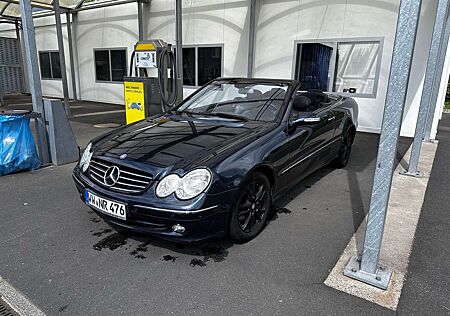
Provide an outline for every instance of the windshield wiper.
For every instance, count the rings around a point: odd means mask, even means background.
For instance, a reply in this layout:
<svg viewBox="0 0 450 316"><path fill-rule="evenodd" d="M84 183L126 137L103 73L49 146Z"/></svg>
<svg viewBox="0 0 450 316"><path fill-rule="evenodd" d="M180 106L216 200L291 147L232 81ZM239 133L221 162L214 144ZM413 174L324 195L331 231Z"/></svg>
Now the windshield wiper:
<svg viewBox="0 0 450 316"><path fill-rule="evenodd" d="M206 112L197 112L187 111L183 110L185 111L173 111L177 114L199 115L210 116L214 116L224 118L234 119L242 121L247 121L249 120L245 117L234 114L222 112L210 112L212 113Z"/></svg>
<svg viewBox="0 0 450 316"><path fill-rule="evenodd" d="M224 118L234 119L242 121L247 121L249 120L245 117L234 114L222 112L215 112L209 113L204 112L200 113L195 113L198 114L210 116L215 116L219 117Z"/></svg>

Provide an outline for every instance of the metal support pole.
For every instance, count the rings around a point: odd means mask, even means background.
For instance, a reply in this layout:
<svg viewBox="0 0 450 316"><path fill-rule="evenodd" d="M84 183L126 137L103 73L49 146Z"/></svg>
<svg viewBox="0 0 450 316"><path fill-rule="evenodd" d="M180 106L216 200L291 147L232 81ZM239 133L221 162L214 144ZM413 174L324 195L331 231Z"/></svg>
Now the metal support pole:
<svg viewBox="0 0 450 316"><path fill-rule="evenodd" d="M249 20L249 35L248 52L247 73L247 77L250 78L253 76L254 54L255 35L256 29L256 10L257 0L250 0L249 15L250 13Z"/></svg>
<svg viewBox="0 0 450 316"><path fill-rule="evenodd" d="M75 100L79 99L77 97L77 90L75 70L74 62L73 49L71 21L70 16L71 18L70 13L67 12L66 15L68 39L69 49L69 54L71 73L71 79L72 87L73 99Z"/></svg>
<svg viewBox="0 0 450 316"><path fill-rule="evenodd" d="M18 43L19 51L18 49L19 55L19 60L21 67L21 73L22 77L21 84L21 93L25 93L25 76L23 63L22 48L21 41L19 24L18 21L15 21L15 26L16 36Z"/></svg>
<svg viewBox="0 0 450 316"><path fill-rule="evenodd" d="M64 45L64 41L62 32L61 19L61 11L59 5L59 0L54 0L53 3L55 14L56 29L58 45L61 73L62 84L64 101L65 111L67 116L71 115L70 114L70 108L68 88L67 75L65 60Z"/></svg>
<svg viewBox="0 0 450 316"><path fill-rule="evenodd" d="M74 55L74 66L78 69L79 62L78 49L77 43L78 21L77 12L73 12L71 13L72 19L72 28L73 36L72 47L72 51ZM76 77L75 79L77 84L78 89L77 94L78 99L82 99L82 91L80 77L80 72L78 71L76 72L74 72L74 73Z"/></svg>
<svg viewBox="0 0 450 316"><path fill-rule="evenodd" d="M182 42L182 0L175 0L176 2L175 14L176 30L176 52L177 74L177 79L182 87L183 83L183 65Z"/></svg>
<svg viewBox="0 0 450 316"><path fill-rule="evenodd" d="M392 180L403 111L409 79L412 58L421 6L421 0L401 0L398 19L388 86L377 159L373 186L364 243L362 258L352 257L345 269L344 274L358 280L383 289L387 289L392 271L384 267L379 267L379 258Z"/></svg>
<svg viewBox="0 0 450 316"><path fill-rule="evenodd" d="M50 162L50 158L47 138L44 114L41 85L39 73L36 44L35 39L35 32L33 23L31 1L29 0L20 0L20 6L22 25L24 36L24 41L28 67L30 91L32 99L33 109L34 112L41 114L36 120L37 139L40 158L43 164L46 164Z"/></svg>
<svg viewBox="0 0 450 316"><path fill-rule="evenodd" d="M433 125L439 92L441 84L442 74L445 62L450 33L450 17L447 17L444 34L441 42L439 54L436 67L436 71L433 82L430 100L430 104L428 108L426 123L424 126L424 141L431 141L431 132Z"/></svg>
<svg viewBox="0 0 450 316"><path fill-rule="evenodd" d="M415 134L410 157L409 165L407 170L401 172L399 174L417 177L423 177L422 173L417 169L420 156L421 147L424 134L424 127L426 122L428 110L430 106L430 97L432 93L434 80L440 73L437 66L439 51L444 31L448 1L449 0L439 0L437 9L436 18L433 30L431 45L428 57L423 89L421 99L415 131Z"/></svg>
<svg viewBox="0 0 450 316"><path fill-rule="evenodd" d="M143 16L143 5L141 1L137 1L138 13L138 35L139 41L144 40L144 35Z"/></svg>

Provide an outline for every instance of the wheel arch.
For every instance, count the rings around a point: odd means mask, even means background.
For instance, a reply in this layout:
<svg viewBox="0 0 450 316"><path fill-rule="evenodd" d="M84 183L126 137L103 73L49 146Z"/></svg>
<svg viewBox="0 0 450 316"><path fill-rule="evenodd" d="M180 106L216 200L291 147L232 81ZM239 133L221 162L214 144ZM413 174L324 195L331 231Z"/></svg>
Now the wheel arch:
<svg viewBox="0 0 450 316"><path fill-rule="evenodd" d="M252 174L256 172L260 172L264 174L268 179L270 183L273 195L274 189L276 186L276 179L275 172L272 167L266 164L260 164L258 165L257 165L253 168L247 173L246 178Z"/></svg>

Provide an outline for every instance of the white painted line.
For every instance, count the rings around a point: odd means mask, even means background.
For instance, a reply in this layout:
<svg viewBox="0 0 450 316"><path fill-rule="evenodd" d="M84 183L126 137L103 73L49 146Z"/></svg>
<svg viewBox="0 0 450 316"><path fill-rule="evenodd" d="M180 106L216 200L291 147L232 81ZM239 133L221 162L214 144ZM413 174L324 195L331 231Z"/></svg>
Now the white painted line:
<svg viewBox="0 0 450 316"><path fill-rule="evenodd" d="M124 110L113 110L111 111L104 111L100 112L86 113L74 115L71 117L83 117L94 116L108 114L119 113L123 113L126 111Z"/></svg>
<svg viewBox="0 0 450 316"><path fill-rule="evenodd" d="M333 288L364 299L393 310L397 309L407 270L415 233L422 207L438 143L427 143L423 142L419 166L424 175L422 179L398 174L404 169L400 164L394 173L380 257L380 264L391 268L393 272L390 283L386 291L371 286L343 275L344 269L351 257L361 252L364 239L366 218L362 223L348 244L340 258L324 283ZM403 159L409 161L411 147ZM349 218L353 217L352 210L349 210Z"/></svg>
<svg viewBox="0 0 450 316"><path fill-rule="evenodd" d="M24 316L45 316L45 314L36 306L28 299L0 276L0 295L4 301L10 305L19 315Z"/></svg>

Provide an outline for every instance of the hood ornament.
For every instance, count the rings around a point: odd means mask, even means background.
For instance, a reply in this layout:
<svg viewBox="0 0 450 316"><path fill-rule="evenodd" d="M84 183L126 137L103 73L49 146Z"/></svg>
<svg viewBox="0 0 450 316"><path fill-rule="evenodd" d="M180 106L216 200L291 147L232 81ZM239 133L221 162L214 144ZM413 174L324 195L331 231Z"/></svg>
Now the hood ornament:
<svg viewBox="0 0 450 316"><path fill-rule="evenodd" d="M122 156L121 154L119 158L122 160L127 158L127 154L122 154Z"/></svg>

